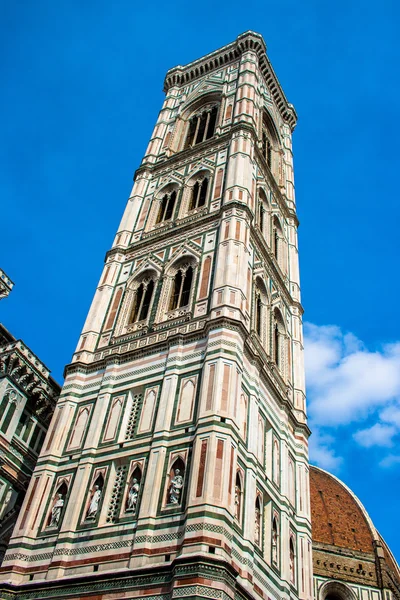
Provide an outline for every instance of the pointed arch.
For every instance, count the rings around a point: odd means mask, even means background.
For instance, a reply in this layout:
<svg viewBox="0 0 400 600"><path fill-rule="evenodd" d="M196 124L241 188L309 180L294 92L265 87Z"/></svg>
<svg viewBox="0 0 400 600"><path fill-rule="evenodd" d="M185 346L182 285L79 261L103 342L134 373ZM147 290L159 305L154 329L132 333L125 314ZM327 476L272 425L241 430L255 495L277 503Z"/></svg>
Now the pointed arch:
<svg viewBox="0 0 400 600"><path fill-rule="evenodd" d="M91 410L91 406L86 405L85 407L78 408L78 412L73 430L71 434L70 440L68 444L68 450L80 448L83 442L87 427Z"/></svg>
<svg viewBox="0 0 400 600"><path fill-rule="evenodd" d="M167 266L164 279L164 282L160 297L160 301L157 315L157 319L161 321L178 317L190 312L192 307L194 296L194 284L197 278L198 262L196 258L191 254L182 253L171 263Z"/></svg>

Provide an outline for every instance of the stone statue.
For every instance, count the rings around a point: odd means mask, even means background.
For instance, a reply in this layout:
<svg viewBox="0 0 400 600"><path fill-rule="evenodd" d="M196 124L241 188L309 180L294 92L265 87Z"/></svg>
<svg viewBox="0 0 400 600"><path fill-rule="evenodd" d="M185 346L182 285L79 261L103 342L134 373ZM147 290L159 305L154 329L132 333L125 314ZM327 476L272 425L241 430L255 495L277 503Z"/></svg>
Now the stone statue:
<svg viewBox="0 0 400 600"><path fill-rule="evenodd" d="M96 517L98 510L102 494L102 490L100 489L98 485L95 485L95 490L90 502L90 504L87 513L86 518L90 519L94 519Z"/></svg>
<svg viewBox="0 0 400 600"><path fill-rule="evenodd" d="M175 468L175 475L171 481L169 492L169 503L174 504L180 504L180 497L181 491L183 487L183 478L180 474L180 470Z"/></svg>
<svg viewBox="0 0 400 600"><path fill-rule="evenodd" d="M235 487L234 504L235 502L235 517L239 522L240 520L240 501L241 491L239 486L237 484Z"/></svg>
<svg viewBox="0 0 400 600"><path fill-rule="evenodd" d="M127 499L126 510L134 512L136 511L137 502L138 498L138 494L140 489L140 485L137 479L135 477L132 482L132 486L130 487L128 497Z"/></svg>
<svg viewBox="0 0 400 600"><path fill-rule="evenodd" d="M274 528L272 534L272 562L277 565L278 563L278 551L277 544L278 546L277 532Z"/></svg>
<svg viewBox="0 0 400 600"><path fill-rule="evenodd" d="M57 494L58 497L52 509L51 514L51 519L49 525L50 526L58 526L60 519L62 510L64 503L63 495L60 493Z"/></svg>
<svg viewBox="0 0 400 600"><path fill-rule="evenodd" d="M256 506L255 511L255 542L258 546L260 543L260 516L261 518L260 510L258 506Z"/></svg>

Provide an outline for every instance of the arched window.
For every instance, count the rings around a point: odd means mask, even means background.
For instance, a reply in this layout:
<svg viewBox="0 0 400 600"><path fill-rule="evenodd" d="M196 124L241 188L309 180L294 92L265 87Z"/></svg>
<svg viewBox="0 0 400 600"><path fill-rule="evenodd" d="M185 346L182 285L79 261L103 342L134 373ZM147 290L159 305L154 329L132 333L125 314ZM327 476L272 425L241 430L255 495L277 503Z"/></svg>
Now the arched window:
<svg viewBox="0 0 400 600"><path fill-rule="evenodd" d="M254 286L254 293L253 326L255 331L260 338L261 342L265 344L267 328L266 323L268 298L264 281L261 277L257 277Z"/></svg>
<svg viewBox="0 0 400 600"><path fill-rule="evenodd" d="M154 283L153 279L142 281L137 289L136 289L133 309L131 314L130 323L133 323L147 319L148 314L154 290Z"/></svg>
<svg viewBox="0 0 400 600"><path fill-rule="evenodd" d="M254 540L256 545L261 546L261 534L262 536L261 527L261 515L262 509L259 495L257 495L255 506L255 511L254 534Z"/></svg>
<svg viewBox="0 0 400 600"><path fill-rule="evenodd" d="M206 201L209 181L208 177L205 177L201 180L197 180L192 188L189 206L189 210L193 210L201 207L205 205Z"/></svg>
<svg viewBox="0 0 400 600"><path fill-rule="evenodd" d="M265 211L262 202L259 202L258 209L258 224L261 231L262 233L264 230L264 213Z"/></svg>
<svg viewBox="0 0 400 600"><path fill-rule="evenodd" d="M276 261L281 264L283 257L283 233L282 228L279 221L277 217L274 217L273 224L273 251Z"/></svg>
<svg viewBox="0 0 400 600"><path fill-rule="evenodd" d="M262 304L260 292L257 289L256 293L256 297L255 318L255 328L258 335L261 336L262 328Z"/></svg>
<svg viewBox="0 0 400 600"><path fill-rule="evenodd" d="M271 169L272 165L272 146L269 135L270 135L266 127L263 127L262 136L262 149L263 155L266 161L269 168Z"/></svg>
<svg viewBox="0 0 400 600"><path fill-rule="evenodd" d="M271 172L274 173L276 165L275 162L275 156L278 156L278 149L280 145L280 140L278 131L270 114L265 110L263 113L261 137L261 147L263 156Z"/></svg>
<svg viewBox="0 0 400 600"><path fill-rule="evenodd" d="M173 286L170 301L169 310L172 310L186 306L189 304L190 294L193 276L193 268L190 266L180 268L175 275L173 282Z"/></svg>
<svg viewBox="0 0 400 600"><path fill-rule="evenodd" d="M176 190L171 191L171 192L164 194L160 202L159 210L157 215L156 224L170 220L172 218L175 204L176 200L177 194Z"/></svg>
<svg viewBox="0 0 400 600"><path fill-rule="evenodd" d="M258 227L268 245L270 245L270 206L266 194L263 189L259 189L258 196L258 207L257 211L256 220Z"/></svg>
<svg viewBox="0 0 400 600"><path fill-rule="evenodd" d="M294 537L290 536L289 547L289 561L290 577L290 581L294 586L295 582L295 554L293 538Z"/></svg>
<svg viewBox="0 0 400 600"><path fill-rule="evenodd" d="M273 332L272 353L273 359L276 365L281 372L283 372L285 367L285 328L282 316L279 310L275 308L274 312L273 325Z"/></svg>
<svg viewBox="0 0 400 600"><path fill-rule="evenodd" d="M215 129L218 111L218 105L209 106L195 114L189 121L189 128L185 146L187 149L213 137Z"/></svg>
<svg viewBox="0 0 400 600"><path fill-rule="evenodd" d="M277 518L274 515L272 525L271 553L272 564L278 567L279 565L279 534Z"/></svg>

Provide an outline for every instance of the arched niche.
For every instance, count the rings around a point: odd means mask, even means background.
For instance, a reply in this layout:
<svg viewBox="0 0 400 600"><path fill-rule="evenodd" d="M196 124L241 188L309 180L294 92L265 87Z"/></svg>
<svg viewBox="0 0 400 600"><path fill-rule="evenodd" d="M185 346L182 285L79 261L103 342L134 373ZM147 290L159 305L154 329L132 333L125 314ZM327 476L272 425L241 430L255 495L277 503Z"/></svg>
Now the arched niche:
<svg viewBox="0 0 400 600"><path fill-rule="evenodd" d="M181 505L182 501L186 467L186 465L182 457L178 456L180 457L175 458L170 468L169 473L169 480L167 492L166 503L167 505L172 507Z"/></svg>

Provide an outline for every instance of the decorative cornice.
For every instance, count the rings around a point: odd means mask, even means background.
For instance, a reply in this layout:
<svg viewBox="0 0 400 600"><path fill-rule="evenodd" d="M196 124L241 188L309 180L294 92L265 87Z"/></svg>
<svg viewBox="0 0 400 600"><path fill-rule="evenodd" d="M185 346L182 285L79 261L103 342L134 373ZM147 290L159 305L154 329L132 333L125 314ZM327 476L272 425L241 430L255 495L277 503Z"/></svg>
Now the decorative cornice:
<svg viewBox="0 0 400 600"><path fill-rule="evenodd" d="M171 69L167 72L164 84L164 92L167 93L171 87L177 86L181 87L191 82L196 79L204 76L215 70L227 65L233 62L246 52L251 51L256 52L259 62L259 66L268 87L272 95L283 120L288 123L292 131L295 127L297 120L297 115L293 105L288 102L266 53L266 45L262 35L252 31L247 31L237 37L235 41L195 61L184 66L179 65Z"/></svg>

